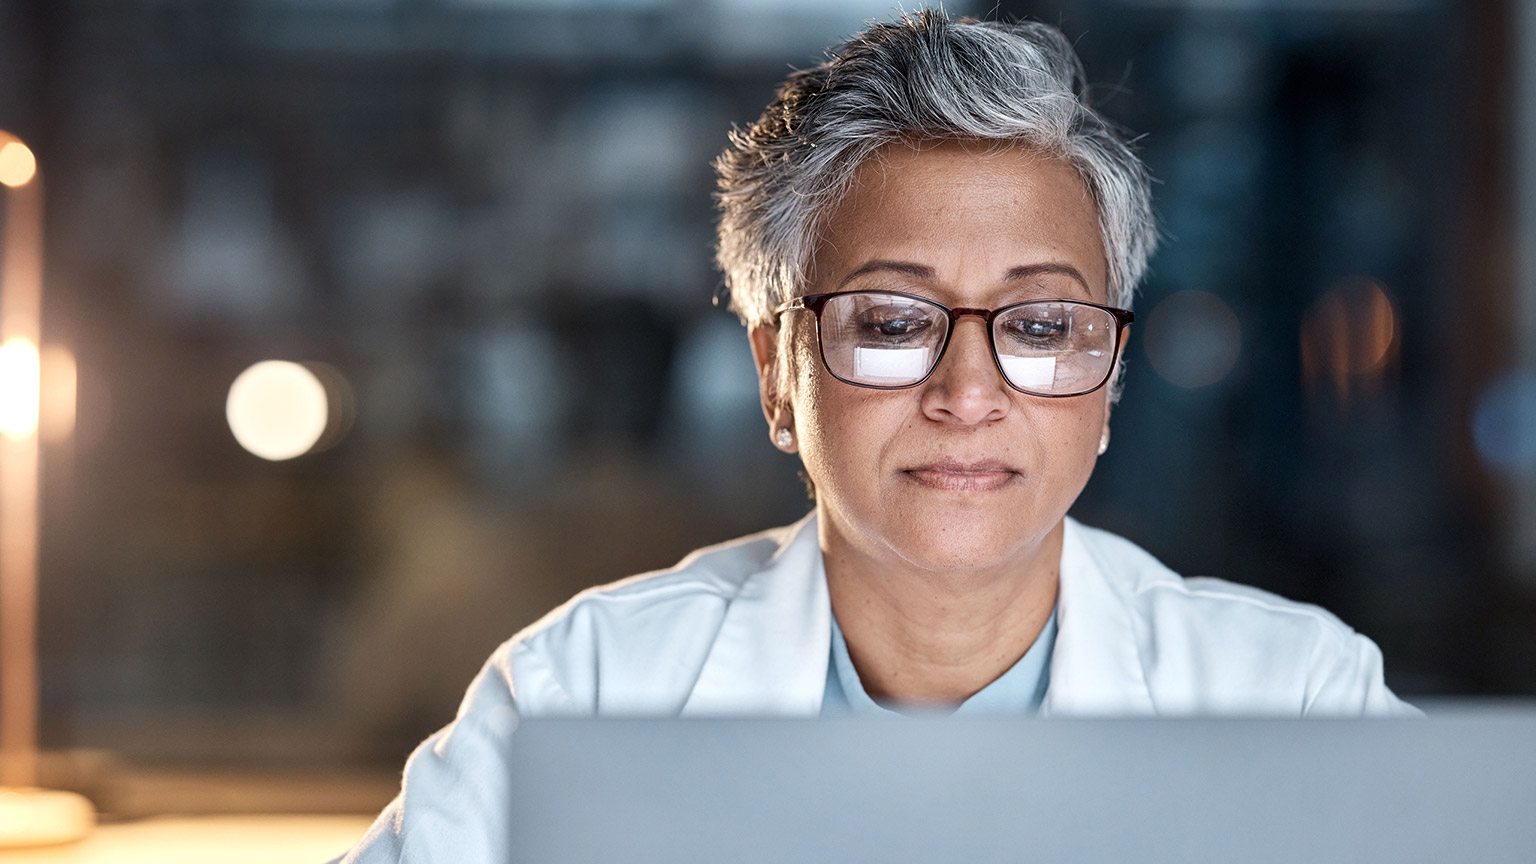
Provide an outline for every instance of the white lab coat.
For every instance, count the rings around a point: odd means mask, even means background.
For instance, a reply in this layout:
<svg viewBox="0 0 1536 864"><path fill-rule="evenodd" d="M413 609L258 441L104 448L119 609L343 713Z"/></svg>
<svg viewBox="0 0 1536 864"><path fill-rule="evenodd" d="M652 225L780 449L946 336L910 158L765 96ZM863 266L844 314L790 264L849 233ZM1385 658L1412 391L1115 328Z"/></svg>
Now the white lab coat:
<svg viewBox="0 0 1536 864"><path fill-rule="evenodd" d="M831 611L814 515L794 525L697 551L674 568L587 590L500 646L471 685L454 722L424 742L407 762L402 790L345 862L474 863L511 861L506 826L509 744L520 717L561 715L814 716L820 711L830 653ZM1378 647L1324 610L1216 579L1182 579L1129 540L1066 520L1058 601L1058 628L1042 715L1389 715L1418 713L1385 687Z"/></svg>

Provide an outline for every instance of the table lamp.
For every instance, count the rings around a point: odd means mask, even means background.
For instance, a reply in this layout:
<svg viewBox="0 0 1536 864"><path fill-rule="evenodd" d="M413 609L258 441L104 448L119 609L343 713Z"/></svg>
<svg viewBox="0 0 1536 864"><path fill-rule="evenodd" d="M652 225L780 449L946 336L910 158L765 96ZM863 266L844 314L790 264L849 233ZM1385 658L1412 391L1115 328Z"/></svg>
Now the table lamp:
<svg viewBox="0 0 1536 864"><path fill-rule="evenodd" d="M68 843L86 836L95 824L95 812L88 800L76 794L37 788L39 688L37 648L39 513L39 446L41 280L43 244L41 175L33 152L15 136L0 130L0 190L3 194L3 227L0 231L0 848Z"/></svg>

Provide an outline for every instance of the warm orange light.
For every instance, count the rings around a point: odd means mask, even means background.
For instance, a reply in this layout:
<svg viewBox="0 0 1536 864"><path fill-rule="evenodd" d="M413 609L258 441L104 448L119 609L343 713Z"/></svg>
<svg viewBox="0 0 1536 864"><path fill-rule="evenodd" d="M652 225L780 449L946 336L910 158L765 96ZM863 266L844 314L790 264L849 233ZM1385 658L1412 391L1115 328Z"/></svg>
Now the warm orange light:
<svg viewBox="0 0 1536 864"><path fill-rule="evenodd" d="M68 843L79 839L89 833L95 822L95 811L86 799L74 793L36 789L0 789L0 849ZM0 852L9 861L10 853Z"/></svg>
<svg viewBox="0 0 1536 864"><path fill-rule="evenodd" d="M34 434L37 429L39 414L40 376L40 360L37 348L31 341L21 338L13 338L0 345L0 434L13 440L24 439Z"/></svg>
<svg viewBox="0 0 1536 864"><path fill-rule="evenodd" d="M78 373L74 356L69 349L61 345L49 344L43 346L41 354L40 380L41 386L40 398L39 435L46 441L54 443L67 439L73 432L76 420L77 388Z"/></svg>
<svg viewBox="0 0 1536 864"><path fill-rule="evenodd" d="M13 140L0 147L0 184L14 188L26 185L35 176L37 169L36 158L30 149L19 141Z"/></svg>
<svg viewBox="0 0 1536 864"><path fill-rule="evenodd" d="M1309 387L1327 385L1347 405L1356 391L1375 390L1395 367L1399 350L1399 328L1392 298L1384 286L1371 279L1351 279L1340 282L1325 293L1305 315L1301 332L1301 355L1304 377Z"/></svg>

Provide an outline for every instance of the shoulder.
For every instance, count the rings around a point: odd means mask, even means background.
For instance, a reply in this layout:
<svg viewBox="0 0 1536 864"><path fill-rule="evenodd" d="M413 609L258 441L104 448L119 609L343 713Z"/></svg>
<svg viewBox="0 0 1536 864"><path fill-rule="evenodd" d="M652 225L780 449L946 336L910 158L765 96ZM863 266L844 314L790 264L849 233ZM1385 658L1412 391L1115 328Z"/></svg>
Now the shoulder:
<svg viewBox="0 0 1536 864"><path fill-rule="evenodd" d="M1076 528L1091 559L1128 612L1144 673L1160 711L1267 713L1356 713L1397 703L1383 683L1381 655L1375 644L1319 605L1297 602L1254 587L1210 577L1181 577L1134 543L1112 533L1077 524Z"/></svg>
<svg viewBox="0 0 1536 864"><path fill-rule="evenodd" d="M1234 618L1248 625L1263 625L1257 635L1268 635L1273 627L1291 633L1314 633L1323 638L1343 639L1357 634L1337 617L1319 606L1297 602L1258 588L1211 577L1182 577L1135 543L1114 533L1078 524L1076 528L1091 556L1115 590L1132 608L1150 620L1171 619L1209 627Z"/></svg>
<svg viewBox="0 0 1536 864"><path fill-rule="evenodd" d="M492 655L471 684L454 722L425 741L408 759L402 793L386 810L345 861L508 860L513 839L507 835L504 808L512 796L509 766L513 733L523 717L558 714L674 714L686 699L731 602L753 575L765 569L805 522L697 550L673 567L585 590L503 644Z"/></svg>
<svg viewBox="0 0 1536 864"><path fill-rule="evenodd" d="M773 529L697 550L672 567L585 590L512 637L495 654L504 660L523 713L670 713L680 707L731 603L750 576L764 569L800 526Z"/></svg>

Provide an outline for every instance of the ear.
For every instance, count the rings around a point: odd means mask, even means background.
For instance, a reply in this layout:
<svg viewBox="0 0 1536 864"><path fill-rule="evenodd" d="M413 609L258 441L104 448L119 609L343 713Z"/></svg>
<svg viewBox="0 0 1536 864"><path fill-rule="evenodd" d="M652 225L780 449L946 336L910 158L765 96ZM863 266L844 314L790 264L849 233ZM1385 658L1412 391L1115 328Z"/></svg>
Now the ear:
<svg viewBox="0 0 1536 864"><path fill-rule="evenodd" d="M793 432L793 415L790 409L788 395L784 390L786 384L783 379L782 359L779 346L779 330L775 326L765 324L750 326L749 338L759 381L761 405L772 436L780 429L788 428ZM790 447L790 453L796 448Z"/></svg>

